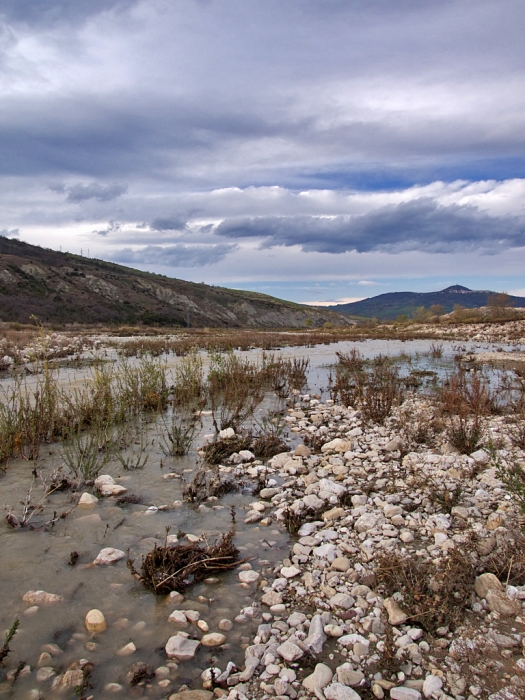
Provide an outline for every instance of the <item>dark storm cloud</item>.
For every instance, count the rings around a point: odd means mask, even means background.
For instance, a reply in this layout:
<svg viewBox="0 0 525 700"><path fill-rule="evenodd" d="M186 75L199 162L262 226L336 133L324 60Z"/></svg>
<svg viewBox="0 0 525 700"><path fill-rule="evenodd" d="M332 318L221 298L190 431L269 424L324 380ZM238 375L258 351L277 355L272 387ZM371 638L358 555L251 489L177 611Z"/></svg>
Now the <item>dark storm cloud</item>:
<svg viewBox="0 0 525 700"><path fill-rule="evenodd" d="M211 265L219 261L237 249L237 244L220 244L205 246L198 246L182 244L163 246L150 245L140 250L134 250L127 248L110 252L109 258L116 262L133 264L175 267L195 267Z"/></svg>
<svg viewBox="0 0 525 700"><path fill-rule="evenodd" d="M19 237L20 233L19 229L17 228L15 229L4 229L0 230L0 237L8 238L12 238Z"/></svg>
<svg viewBox="0 0 525 700"><path fill-rule="evenodd" d="M94 230L93 233L104 237L111 233L117 232L121 231L122 225L118 222L113 221L108 223L107 227L101 230Z"/></svg>
<svg viewBox="0 0 525 700"><path fill-rule="evenodd" d="M164 218L162 217L155 218L150 225L150 229L154 231L183 231L187 222L187 218L182 216L174 215L173 216Z"/></svg>
<svg viewBox="0 0 525 700"><path fill-rule="evenodd" d="M378 251L396 253L411 250L436 253L446 253L458 250L481 249L487 252L495 252L507 248L525 246L525 222L515 217L500 217L490 216L474 207L457 205L441 206L432 199L426 198L400 204L385 206L361 216L314 217L310 216L270 217L257 217L225 220L216 229L216 234L234 239L251 238L262 238L262 247L285 246L299 246L305 252L343 253L351 251L364 252Z"/></svg>
<svg viewBox="0 0 525 700"><path fill-rule="evenodd" d="M77 203L83 202L89 200L95 200L101 202L107 202L115 199L126 193L127 189L126 185L116 183L105 185L94 182L86 185L80 183L69 187L64 187L60 188L56 186L50 186L53 191L67 193L67 201Z"/></svg>
<svg viewBox="0 0 525 700"><path fill-rule="evenodd" d="M21 22L31 25L50 25L59 22L80 22L93 15L98 14L103 11L115 8L125 8L133 4L137 0L0 0L0 17L10 22Z"/></svg>

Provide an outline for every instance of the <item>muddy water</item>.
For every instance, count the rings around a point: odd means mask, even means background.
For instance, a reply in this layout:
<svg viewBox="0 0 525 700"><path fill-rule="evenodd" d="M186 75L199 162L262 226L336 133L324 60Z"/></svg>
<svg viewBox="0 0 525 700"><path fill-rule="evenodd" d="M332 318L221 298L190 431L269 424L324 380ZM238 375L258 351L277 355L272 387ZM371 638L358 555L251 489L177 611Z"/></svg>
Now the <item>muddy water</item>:
<svg viewBox="0 0 525 700"><path fill-rule="evenodd" d="M55 514L68 514L49 529L13 530L3 520L0 526L0 630L7 630L17 616L20 620L20 629L11 645L12 652L5 665L7 671L23 660L34 669L30 676L19 678L13 688L0 680L0 692L10 692L12 697L29 697L29 691L37 689L48 698L60 697L50 689L52 681L37 683L35 673L42 648L47 644L56 644L62 651L50 661L42 662L60 674L72 662L84 658L95 664L92 692L96 698L113 697L104 687L109 683L123 683L122 697L144 696L155 698L176 690L184 683L200 687L199 674L212 663L224 670L228 661L243 662L243 648L260 620L248 618L248 622L235 622L231 631L226 633L227 643L220 650L200 648L193 661L174 664L169 668L169 685L156 678L149 687L130 689L126 675L135 661L146 661L153 669L167 664L163 649L167 639L179 629L167 621L175 607L166 596L155 596L134 579L123 560L109 566L92 566L93 560L104 546L127 550L136 561L164 539L168 526L170 534L206 536L211 539L232 527L230 508L236 506L236 544L263 578L290 552L290 538L280 526L244 525L243 512L255 498L245 489L197 507L190 504L172 505L182 499L180 478L164 479L172 471L191 479L199 463L195 451L183 458L166 458L160 449L158 431L161 424L151 421L148 431L147 464L142 470L126 471L114 460L103 469L132 493L141 497L141 504L116 507L114 498L100 499L92 509L74 506L79 495L58 491L43 500L45 489L39 477L33 481L32 504L44 503L43 513L36 512L31 523L39 526ZM335 352L357 347L365 356L410 354L409 368L428 367L429 341L373 341L361 343L343 343L312 348L287 348L277 352L282 356L310 357L309 391L327 394L329 366L336 360ZM190 589L179 608L197 610L214 633L221 619L234 620L242 608L250 606L257 598L256 586L244 587L239 584L236 571L220 574L216 584L200 584ZM32 483L34 466L45 478L62 463L58 444L45 447L37 464L14 460L0 480L1 505L10 505L16 514ZM35 611L21 599L28 590L42 590L63 596L63 602L39 606ZM83 620L88 610L98 607L107 618L107 631L94 637L86 632ZM443 343L444 357L431 365L437 371L445 371L457 349L452 343ZM60 371L64 381L77 382L86 372ZM131 656L121 657L117 652L131 641L137 649ZM79 553L77 564L70 566L71 552ZM169 510L147 510L152 506L168 506ZM211 427L205 424L197 444ZM202 636L195 627L187 632Z"/></svg>

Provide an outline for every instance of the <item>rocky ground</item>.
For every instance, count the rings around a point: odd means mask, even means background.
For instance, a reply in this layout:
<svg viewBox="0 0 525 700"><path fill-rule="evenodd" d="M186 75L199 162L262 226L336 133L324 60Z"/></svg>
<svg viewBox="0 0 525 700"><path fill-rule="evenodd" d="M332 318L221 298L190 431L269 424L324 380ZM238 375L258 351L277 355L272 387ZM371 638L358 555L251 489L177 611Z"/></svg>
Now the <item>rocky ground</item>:
<svg viewBox="0 0 525 700"><path fill-rule="evenodd" d="M239 571L240 586L260 586L252 606L240 613L260 621L255 637L245 646L245 668L207 670L203 675L204 687L212 688L211 676L220 677L225 687L199 691L181 689L170 700L186 700L217 697L241 700L259 698L317 698L329 700L364 700L368 698L466 700L517 700L525 697L525 597L522 526L514 499L505 489L487 452L480 450L469 456L457 454L447 442L434 449L422 446L409 452L401 417L389 419L385 427L365 425L358 411L302 396L287 418L293 432L322 444L319 454L311 454L310 448L301 443L294 452L277 455L267 465L251 466L250 471L266 470L271 480L246 517L252 522L291 521L300 524L291 554L265 579L248 563ZM523 453L511 446L503 417L492 417L486 429L502 460L523 459ZM411 420L423 420L433 408L420 399L412 399ZM173 646L178 634L168 642L167 653L177 659ZM245 467L224 467L224 471L244 471ZM408 559L416 569L399 568Z"/></svg>

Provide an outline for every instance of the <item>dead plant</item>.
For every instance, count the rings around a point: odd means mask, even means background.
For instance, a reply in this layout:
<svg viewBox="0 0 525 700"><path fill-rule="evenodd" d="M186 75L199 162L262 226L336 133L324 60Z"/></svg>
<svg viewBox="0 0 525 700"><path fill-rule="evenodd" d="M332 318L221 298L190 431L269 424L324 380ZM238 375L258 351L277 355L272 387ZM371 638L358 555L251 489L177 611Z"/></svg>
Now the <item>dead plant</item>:
<svg viewBox="0 0 525 700"><path fill-rule="evenodd" d="M140 572L134 568L134 562L128 557L127 564L133 574L148 588L152 590L157 594L165 594L174 591L182 591L210 576L237 567L243 560L239 560L239 551L233 543L234 530L222 535L220 539L211 544L206 542L204 546L194 543L186 545L157 546L143 558Z"/></svg>
<svg viewBox="0 0 525 700"><path fill-rule="evenodd" d="M402 606L409 616L411 623L416 623L433 635L438 627L448 626L452 629L461 624L471 595L476 573L473 565L467 555L457 549L452 549L446 558L436 563L432 561L420 562L411 557L406 557L394 552L380 554L375 571L376 577L387 595L391 596L395 593L401 594L403 599Z"/></svg>

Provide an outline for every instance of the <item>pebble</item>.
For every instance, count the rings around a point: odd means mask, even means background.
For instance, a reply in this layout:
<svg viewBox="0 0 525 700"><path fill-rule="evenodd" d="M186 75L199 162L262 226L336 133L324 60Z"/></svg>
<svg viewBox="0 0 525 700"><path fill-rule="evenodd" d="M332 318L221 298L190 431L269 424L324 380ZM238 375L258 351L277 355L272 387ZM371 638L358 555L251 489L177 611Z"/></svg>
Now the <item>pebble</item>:
<svg viewBox="0 0 525 700"><path fill-rule="evenodd" d="M85 621L85 625L87 630L91 633L95 633L99 634L105 631L107 627L105 618L103 614L100 610L96 609L92 609L86 614Z"/></svg>

